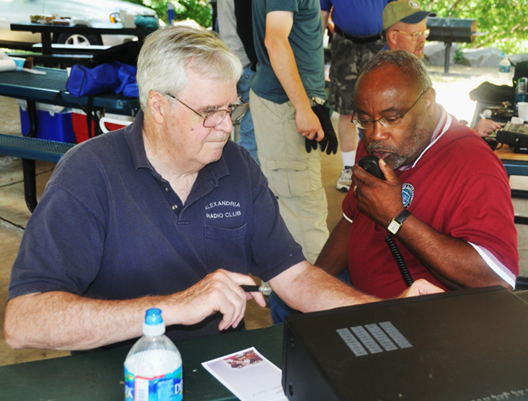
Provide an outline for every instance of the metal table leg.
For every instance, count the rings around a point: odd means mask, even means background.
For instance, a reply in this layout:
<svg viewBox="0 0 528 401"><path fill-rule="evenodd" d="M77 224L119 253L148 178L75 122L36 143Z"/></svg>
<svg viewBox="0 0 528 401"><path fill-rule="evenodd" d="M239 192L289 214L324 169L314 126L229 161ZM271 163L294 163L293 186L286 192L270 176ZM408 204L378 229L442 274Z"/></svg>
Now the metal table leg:
<svg viewBox="0 0 528 401"><path fill-rule="evenodd" d="M528 217L522 216L514 216L514 223L517 224L528 225Z"/></svg>
<svg viewBox="0 0 528 401"><path fill-rule="evenodd" d="M450 62L450 55L452 44L452 42L445 42L445 53L444 68L444 72L445 74L449 74Z"/></svg>
<svg viewBox="0 0 528 401"><path fill-rule="evenodd" d="M52 40L51 33L47 32L43 32L41 33L42 45L42 54L45 55L51 55L52 53ZM53 65L49 63L44 63L45 68L46 67L53 67Z"/></svg>
<svg viewBox="0 0 528 401"><path fill-rule="evenodd" d="M36 188L36 165L35 160L27 159L22 159L23 166L24 186L25 200L28 208L32 213L37 205Z"/></svg>
<svg viewBox="0 0 528 401"><path fill-rule="evenodd" d="M24 188L25 200L29 210L33 212L37 205L36 182L36 165L35 160L29 159L22 159L23 166ZM30 127L27 136L30 137L35 137L38 129L38 125L36 105L34 101L28 101L27 102Z"/></svg>

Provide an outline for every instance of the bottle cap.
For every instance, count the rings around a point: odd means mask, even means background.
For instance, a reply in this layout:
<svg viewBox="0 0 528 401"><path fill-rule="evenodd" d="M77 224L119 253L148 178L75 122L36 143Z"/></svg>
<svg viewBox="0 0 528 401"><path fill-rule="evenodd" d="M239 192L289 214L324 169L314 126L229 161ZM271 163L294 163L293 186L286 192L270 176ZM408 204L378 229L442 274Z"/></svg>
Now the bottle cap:
<svg viewBox="0 0 528 401"><path fill-rule="evenodd" d="M143 325L143 334L147 336L156 336L161 335L165 333L165 325L163 319L161 315L162 311L158 308L151 308L146 311L145 315L145 319Z"/></svg>

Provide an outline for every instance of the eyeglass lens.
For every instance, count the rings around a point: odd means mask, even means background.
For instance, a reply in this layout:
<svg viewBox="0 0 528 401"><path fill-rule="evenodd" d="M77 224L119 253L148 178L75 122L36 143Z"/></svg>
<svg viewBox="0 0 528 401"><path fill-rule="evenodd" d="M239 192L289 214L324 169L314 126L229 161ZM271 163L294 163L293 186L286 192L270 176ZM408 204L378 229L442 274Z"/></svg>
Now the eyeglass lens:
<svg viewBox="0 0 528 401"><path fill-rule="evenodd" d="M241 124L240 123L241 120L246 113L248 109L249 105L245 103L239 105L235 105L229 110L222 110L214 111L209 114L204 121L204 127L209 128L213 128L222 123L228 113L230 113L233 125Z"/></svg>
<svg viewBox="0 0 528 401"><path fill-rule="evenodd" d="M231 112L231 117L233 124L238 123L239 123L246 113L249 107L249 104L245 103L242 104L234 106Z"/></svg>
<svg viewBox="0 0 528 401"><path fill-rule="evenodd" d="M429 29L425 29L427 30L415 32L409 35L413 40L417 40L419 38L423 36L425 40L429 35L430 30Z"/></svg>
<svg viewBox="0 0 528 401"><path fill-rule="evenodd" d="M383 117L377 120L365 119L366 120L354 119L352 121L358 128L366 130L372 129L376 121L381 123L385 127L398 125L405 116L411 111L421 98L427 91L430 88L427 88L421 93L417 99L409 109L407 112L402 115L398 116L388 117Z"/></svg>

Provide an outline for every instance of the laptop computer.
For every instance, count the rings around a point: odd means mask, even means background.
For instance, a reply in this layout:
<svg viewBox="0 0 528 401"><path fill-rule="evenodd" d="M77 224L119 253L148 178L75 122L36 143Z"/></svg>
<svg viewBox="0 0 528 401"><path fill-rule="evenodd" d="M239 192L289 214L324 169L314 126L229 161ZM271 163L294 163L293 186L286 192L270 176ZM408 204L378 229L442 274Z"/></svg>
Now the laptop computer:
<svg viewBox="0 0 528 401"><path fill-rule="evenodd" d="M528 304L508 290L498 287L463 290L412 298L392 300L313 313L288 316L284 324L283 369L282 385L288 400L350 400L373 401L387 400L430 401L478 401L507 399L528 400Z"/></svg>

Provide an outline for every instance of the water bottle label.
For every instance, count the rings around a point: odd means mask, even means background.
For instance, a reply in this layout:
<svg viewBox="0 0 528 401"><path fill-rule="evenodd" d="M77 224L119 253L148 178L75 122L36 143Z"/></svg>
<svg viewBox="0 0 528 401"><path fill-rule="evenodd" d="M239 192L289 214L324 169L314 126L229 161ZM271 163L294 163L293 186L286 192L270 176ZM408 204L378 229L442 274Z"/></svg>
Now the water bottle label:
<svg viewBox="0 0 528 401"><path fill-rule="evenodd" d="M510 67L511 69L510 65L499 65L499 72L502 73L510 73Z"/></svg>
<svg viewBox="0 0 528 401"><path fill-rule="evenodd" d="M125 368L125 401L179 401L183 400L182 370L181 366L171 373L153 378L144 378L133 374Z"/></svg>

